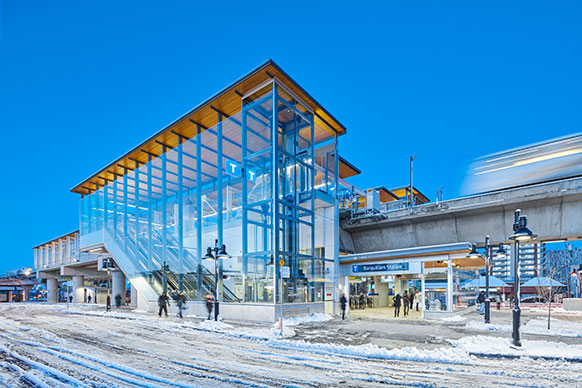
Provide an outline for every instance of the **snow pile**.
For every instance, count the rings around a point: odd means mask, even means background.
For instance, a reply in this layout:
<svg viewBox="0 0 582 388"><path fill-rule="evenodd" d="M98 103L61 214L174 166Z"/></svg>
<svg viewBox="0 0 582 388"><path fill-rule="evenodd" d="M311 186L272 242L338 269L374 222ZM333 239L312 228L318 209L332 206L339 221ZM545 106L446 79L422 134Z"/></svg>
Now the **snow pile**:
<svg viewBox="0 0 582 388"><path fill-rule="evenodd" d="M459 364L471 364L472 357L467 353L454 348L445 347L434 349L421 349L414 347L396 348L392 349L382 348L374 344L356 345L347 345L328 343L311 343L303 340L297 341L279 340L281 341L270 341L269 346L279 349L308 351L307 352L329 356L334 355L389 360L399 360L429 362L437 362Z"/></svg>
<svg viewBox="0 0 582 388"><path fill-rule="evenodd" d="M486 336L473 336L464 338L457 340L451 341L456 349L469 353L475 353L493 355L499 355L523 357L536 357L565 358L582 360L582 345L570 345L560 342L538 341L522 341L522 347L518 348L512 346L511 339L507 338Z"/></svg>
<svg viewBox="0 0 582 388"><path fill-rule="evenodd" d="M473 320L468 322L465 326L466 328L475 330L486 331L492 331L511 332L512 330L511 325L493 324L486 324L482 321Z"/></svg>
<svg viewBox="0 0 582 388"><path fill-rule="evenodd" d="M300 316L288 318L284 318L284 326L295 326L300 325L305 323L326 322L333 319L333 317L327 314L315 313L311 315Z"/></svg>
<svg viewBox="0 0 582 388"><path fill-rule="evenodd" d="M556 319L551 320L550 330L547 329L547 319L533 319L521 326L521 332L528 334L535 334L572 337L582 337L582 323L565 321ZM491 331L512 332L512 325L508 324L505 325L501 324L485 324L484 322L472 320L465 325L466 328L483 331Z"/></svg>
<svg viewBox="0 0 582 388"><path fill-rule="evenodd" d="M572 337L582 337L582 323L578 322L572 322L555 319L551 319L550 331L547 328L547 319L535 319L528 322L525 324L523 332L525 333L549 335L554 335Z"/></svg>
<svg viewBox="0 0 582 388"><path fill-rule="evenodd" d="M566 310L562 307L560 307L558 308L552 309L553 312L563 314L582 314L582 311L574 311Z"/></svg>
<svg viewBox="0 0 582 388"><path fill-rule="evenodd" d="M194 329L208 331L229 336L249 339L254 340L268 340L280 338L288 338L292 337L296 335L295 331L284 325L283 336L281 337L281 333L280 328L277 323L271 327L261 328L238 327L218 321L209 320L205 320L195 324L190 324L186 322L174 324L185 327L190 327Z"/></svg>
<svg viewBox="0 0 582 388"><path fill-rule="evenodd" d="M205 320L198 323L197 328L209 331L218 332L229 331L235 328L234 327L234 326L227 324L224 323L220 321L209 320Z"/></svg>
<svg viewBox="0 0 582 388"><path fill-rule="evenodd" d="M463 316L457 315L452 316L443 318L440 318L441 321L450 322L461 322L466 320L467 318Z"/></svg>

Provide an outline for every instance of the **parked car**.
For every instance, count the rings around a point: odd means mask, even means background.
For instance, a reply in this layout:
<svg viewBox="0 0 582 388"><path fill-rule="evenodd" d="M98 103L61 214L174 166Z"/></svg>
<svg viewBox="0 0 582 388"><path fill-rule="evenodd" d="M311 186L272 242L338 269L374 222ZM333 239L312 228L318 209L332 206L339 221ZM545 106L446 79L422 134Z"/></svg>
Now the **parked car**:
<svg viewBox="0 0 582 388"><path fill-rule="evenodd" d="M547 303L547 300L543 297L535 296L531 296L533 297L526 297L521 299L521 303Z"/></svg>

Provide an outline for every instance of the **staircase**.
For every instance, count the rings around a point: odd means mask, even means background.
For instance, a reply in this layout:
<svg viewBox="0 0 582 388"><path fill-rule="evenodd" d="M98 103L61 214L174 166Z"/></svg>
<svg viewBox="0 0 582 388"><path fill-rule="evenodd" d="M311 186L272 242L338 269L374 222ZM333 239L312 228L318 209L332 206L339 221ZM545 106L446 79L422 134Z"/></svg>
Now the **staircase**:
<svg viewBox="0 0 582 388"><path fill-rule="evenodd" d="M195 264L199 261L192 253L185 249L181 250L184 257L180 260L178 241L171 235L166 235L166 245L164 249L162 234L159 230L152 229L151 240L142 234L141 238L137 233L133 225L127 225L127 234L119 228L107 228L106 234L112 241L106 243L116 261L127 276L131 278L134 286L139 287L148 300L157 300L157 296L163 292L165 279L169 296L175 296L183 291L187 300L203 300L206 294L214 294L215 288L215 274L211 272L202 265ZM222 285L222 302L238 302L242 301L229 288ZM167 266L165 273L163 268L164 262ZM140 279L136 282L136 277Z"/></svg>

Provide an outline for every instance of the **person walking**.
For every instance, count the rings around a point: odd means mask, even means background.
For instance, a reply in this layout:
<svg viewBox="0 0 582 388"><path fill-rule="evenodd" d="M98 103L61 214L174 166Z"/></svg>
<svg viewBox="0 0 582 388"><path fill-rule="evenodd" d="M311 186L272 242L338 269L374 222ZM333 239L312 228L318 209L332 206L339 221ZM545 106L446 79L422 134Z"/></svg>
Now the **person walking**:
<svg viewBox="0 0 582 388"><path fill-rule="evenodd" d="M407 316L408 314L410 303L409 295L407 290L405 290L403 296L403 305L404 309L403 310L404 316Z"/></svg>
<svg viewBox="0 0 582 388"><path fill-rule="evenodd" d="M402 303L402 297L399 292L397 294L394 299L394 317L399 317L400 308Z"/></svg>
<svg viewBox="0 0 582 388"><path fill-rule="evenodd" d="M73 299L73 296L71 295L69 295L69 303L72 303Z"/></svg>
<svg viewBox="0 0 582 388"><path fill-rule="evenodd" d="M88 303L91 303L92 298L91 295L88 295Z"/></svg>
<svg viewBox="0 0 582 388"><path fill-rule="evenodd" d="M166 317L168 317L168 309L169 299L165 292L164 292L159 296L158 301L158 305L159 309L158 314L160 318L162 315L162 311L164 312Z"/></svg>
<svg viewBox="0 0 582 388"><path fill-rule="evenodd" d="M180 292L176 299L176 302L179 310L178 311L178 316L181 318L183 318L182 312L184 308L185 310L186 298L184 292Z"/></svg>
<svg viewBox="0 0 582 388"><path fill-rule="evenodd" d="M116 294L115 299L116 308L120 308L121 304L121 302L122 298L120 294L118 294L120 293Z"/></svg>
<svg viewBox="0 0 582 388"><path fill-rule="evenodd" d="M410 304L410 309L411 311L414 307L415 292L412 288L409 294Z"/></svg>
<svg viewBox="0 0 582 388"><path fill-rule="evenodd" d="M479 310L480 315L484 315L485 311L485 292L483 291L481 291L477 299L478 303L480 303Z"/></svg>
<svg viewBox="0 0 582 388"><path fill-rule="evenodd" d="M206 305L208 312L208 320L212 319L211 318L212 313L214 305L214 298L211 294L207 294L206 297Z"/></svg>
<svg viewBox="0 0 582 388"><path fill-rule="evenodd" d="M108 294L106 298L106 312L112 311L111 310L111 296Z"/></svg>
<svg viewBox="0 0 582 388"><path fill-rule="evenodd" d="M346 295L342 293L340 299L340 304L342 312L342 320L345 320L345 314L346 310L347 300L345 296Z"/></svg>

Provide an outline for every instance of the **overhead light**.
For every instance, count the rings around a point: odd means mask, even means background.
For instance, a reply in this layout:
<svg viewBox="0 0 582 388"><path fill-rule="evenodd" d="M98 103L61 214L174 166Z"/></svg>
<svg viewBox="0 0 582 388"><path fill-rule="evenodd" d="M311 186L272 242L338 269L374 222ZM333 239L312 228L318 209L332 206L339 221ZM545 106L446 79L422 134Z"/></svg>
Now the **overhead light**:
<svg viewBox="0 0 582 388"><path fill-rule="evenodd" d="M212 253L212 248L209 247L208 246L206 255L201 259L206 260L215 260L215 258L213 254Z"/></svg>
<svg viewBox="0 0 582 388"><path fill-rule="evenodd" d="M513 235L510 236L509 239L519 241L517 242L527 241L531 239L537 237L533 233L527 226L527 216L519 216L519 224Z"/></svg>
<svg viewBox="0 0 582 388"><path fill-rule="evenodd" d="M495 257L503 258L507 256L508 255L503 246L503 243L499 243L499 247L495 255L497 256Z"/></svg>
<svg viewBox="0 0 582 388"><path fill-rule="evenodd" d="M465 257L472 259L476 259L480 257L480 256L476 248L476 244L472 244L472 247L471 252Z"/></svg>
<svg viewBox="0 0 582 388"><path fill-rule="evenodd" d="M227 252L226 251L226 247L223 243L217 254L217 256L219 259L223 259L230 258L230 254L229 256Z"/></svg>

